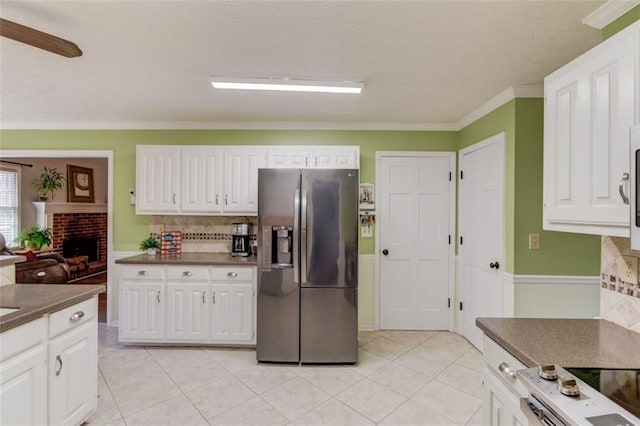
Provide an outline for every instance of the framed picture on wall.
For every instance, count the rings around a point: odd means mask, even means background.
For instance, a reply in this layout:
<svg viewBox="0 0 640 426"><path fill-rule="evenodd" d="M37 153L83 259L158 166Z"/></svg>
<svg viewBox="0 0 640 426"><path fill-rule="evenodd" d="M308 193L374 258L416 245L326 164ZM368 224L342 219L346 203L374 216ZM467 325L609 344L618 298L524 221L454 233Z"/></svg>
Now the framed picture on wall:
<svg viewBox="0 0 640 426"><path fill-rule="evenodd" d="M374 185L370 183L360 183L359 200L359 206L360 210L375 210L374 191Z"/></svg>
<svg viewBox="0 0 640 426"><path fill-rule="evenodd" d="M67 165L67 180L68 202L77 202L94 203L94 191L93 170L94 169L71 165Z"/></svg>

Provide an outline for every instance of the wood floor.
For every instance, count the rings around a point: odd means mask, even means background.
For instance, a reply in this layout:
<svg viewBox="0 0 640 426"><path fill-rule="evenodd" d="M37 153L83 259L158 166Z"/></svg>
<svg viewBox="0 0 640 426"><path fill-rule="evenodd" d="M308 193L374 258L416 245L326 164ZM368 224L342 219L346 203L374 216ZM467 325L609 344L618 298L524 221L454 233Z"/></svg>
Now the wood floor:
<svg viewBox="0 0 640 426"><path fill-rule="evenodd" d="M93 276L87 277L77 281L74 281L71 285L98 284L107 284L107 274L108 273L104 272ZM107 304L107 297L106 292L99 295L98 308L98 322L106 322Z"/></svg>

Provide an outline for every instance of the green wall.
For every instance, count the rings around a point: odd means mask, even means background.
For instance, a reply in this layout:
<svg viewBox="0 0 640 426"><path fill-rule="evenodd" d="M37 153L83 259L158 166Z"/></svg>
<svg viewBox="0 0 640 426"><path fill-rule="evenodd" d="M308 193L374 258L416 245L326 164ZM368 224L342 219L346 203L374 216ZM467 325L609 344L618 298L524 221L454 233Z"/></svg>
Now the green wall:
<svg viewBox="0 0 640 426"><path fill-rule="evenodd" d="M543 100L519 98L505 104L461 130L459 134L459 149L463 148L505 131L506 149L505 203L505 270L510 273L527 275L531 274L592 276L599 274L600 236L544 231L542 230L543 148ZM540 233L541 248L537 250L528 250L528 233Z"/></svg>
<svg viewBox="0 0 640 426"><path fill-rule="evenodd" d="M622 16L603 28L602 31L602 38L603 40L607 39L618 32L640 19L640 5L638 5Z"/></svg>
<svg viewBox="0 0 640 426"><path fill-rule="evenodd" d="M139 144L212 145L359 145L361 152L361 181L375 183L375 152L412 150L421 151L455 151L457 144L457 132L415 131L296 131L274 130L0 130L0 149L11 150L112 150L114 158L113 208L114 214L114 249L122 251L138 250L138 243L149 233L149 217L135 215L135 207L129 205L128 188L135 187L135 148ZM375 243L373 238L361 239L360 254L369 254L374 252Z"/></svg>

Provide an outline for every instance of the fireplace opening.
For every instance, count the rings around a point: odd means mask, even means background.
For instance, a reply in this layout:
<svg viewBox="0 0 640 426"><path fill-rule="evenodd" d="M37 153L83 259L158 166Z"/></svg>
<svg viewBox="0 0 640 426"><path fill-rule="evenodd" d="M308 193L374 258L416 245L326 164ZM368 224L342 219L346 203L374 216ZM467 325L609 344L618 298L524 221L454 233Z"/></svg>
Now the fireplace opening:
<svg viewBox="0 0 640 426"><path fill-rule="evenodd" d="M99 260L99 237L74 237L63 240L63 258L74 258L80 256L88 256L88 262L95 262Z"/></svg>

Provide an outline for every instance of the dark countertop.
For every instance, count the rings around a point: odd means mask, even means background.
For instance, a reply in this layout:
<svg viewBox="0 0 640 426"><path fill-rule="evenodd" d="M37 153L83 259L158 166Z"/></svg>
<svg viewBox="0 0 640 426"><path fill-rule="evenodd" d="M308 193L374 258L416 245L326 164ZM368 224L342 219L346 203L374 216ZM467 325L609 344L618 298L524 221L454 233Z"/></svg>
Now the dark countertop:
<svg viewBox="0 0 640 426"><path fill-rule="evenodd" d="M148 264L171 265L208 265L219 266L223 265L244 266L257 266L257 256L241 257L234 257L227 253L206 253L184 252L179 255L160 255L159 253L154 256L150 256L146 254L141 254L116 260L115 264Z"/></svg>
<svg viewBox="0 0 640 426"><path fill-rule="evenodd" d="M476 325L489 337L527 366L532 367L543 364L553 364L568 368L607 368L640 369L640 334L602 319L544 319L522 318L477 318Z"/></svg>
<svg viewBox="0 0 640 426"><path fill-rule="evenodd" d="M105 285L71 285L49 284L14 284L0 287L0 307L22 307L17 311L0 316L0 333L38 318L46 314L52 313L88 299L107 290Z"/></svg>

